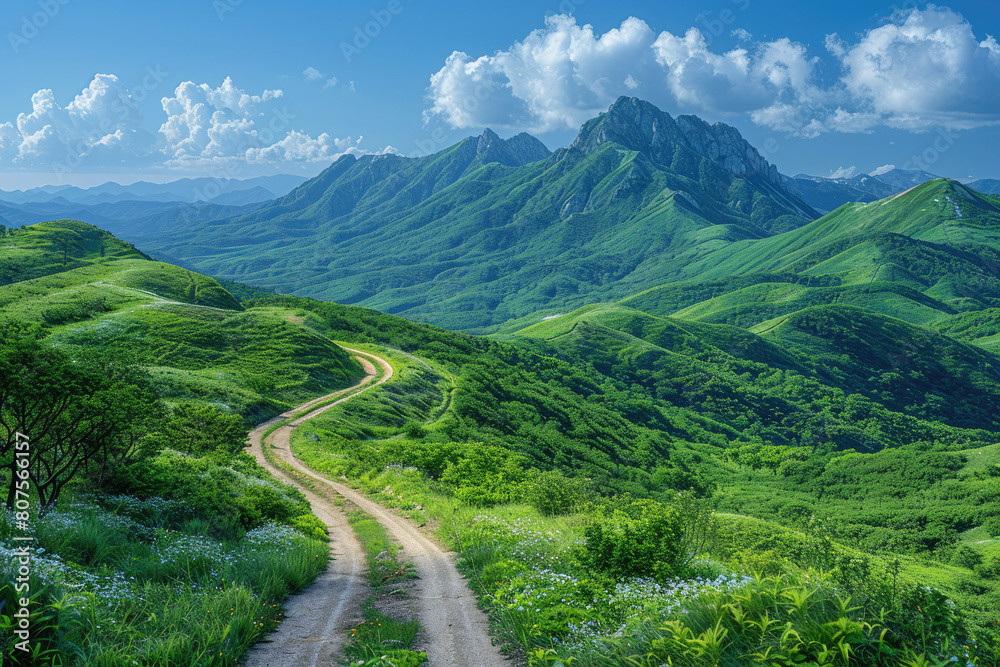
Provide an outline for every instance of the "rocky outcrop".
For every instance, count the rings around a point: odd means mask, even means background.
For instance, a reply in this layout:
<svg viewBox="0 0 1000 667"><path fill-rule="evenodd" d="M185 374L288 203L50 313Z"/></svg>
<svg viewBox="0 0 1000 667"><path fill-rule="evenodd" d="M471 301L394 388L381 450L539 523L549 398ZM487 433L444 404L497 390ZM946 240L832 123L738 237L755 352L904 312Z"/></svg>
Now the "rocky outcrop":
<svg viewBox="0 0 1000 667"><path fill-rule="evenodd" d="M513 167L519 166L547 158L551 153L540 140L526 133L521 133L507 140L501 138L488 127L478 139L476 150L477 155L482 162L496 162Z"/></svg>
<svg viewBox="0 0 1000 667"><path fill-rule="evenodd" d="M590 154L606 143L615 143L644 154L656 162L669 167L679 147L684 148L699 156L707 157L735 176L743 177L756 176L776 186L782 186L782 178L776 166L772 165L751 145L744 139L736 128L720 123L710 125L696 116L680 116L676 119L649 103L637 98L621 97L607 112L585 124L571 148Z"/></svg>

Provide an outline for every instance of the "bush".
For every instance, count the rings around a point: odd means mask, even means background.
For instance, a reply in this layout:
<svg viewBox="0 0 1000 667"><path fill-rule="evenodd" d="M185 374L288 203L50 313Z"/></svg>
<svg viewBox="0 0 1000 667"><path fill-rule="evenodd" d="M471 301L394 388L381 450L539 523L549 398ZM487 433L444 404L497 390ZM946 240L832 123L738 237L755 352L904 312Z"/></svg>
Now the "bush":
<svg viewBox="0 0 1000 667"><path fill-rule="evenodd" d="M521 487L527 476L525 467L526 459L503 447L487 445L469 446L466 456L455 463L450 463L441 476L440 481L453 489L456 497L472 506L487 507L514 500L519 494Z"/></svg>
<svg viewBox="0 0 1000 667"><path fill-rule="evenodd" d="M191 507L193 512L211 522L215 531L238 534L272 520L291 525L293 520L309 510L303 496L291 488L242 472L248 469L245 459L237 458L237 470L219 464L210 457L196 458L166 450L154 458L139 462L120 478L117 485L120 492L147 498L158 496L171 498Z"/></svg>
<svg viewBox="0 0 1000 667"><path fill-rule="evenodd" d="M570 513L576 510L594 497L595 493L592 482L588 479L570 478L557 471L541 472L532 480L525 484L523 495L525 501L543 515L548 516Z"/></svg>
<svg viewBox="0 0 1000 667"><path fill-rule="evenodd" d="M329 541L329 536L327 526L322 521L312 514L303 514L294 518L288 523L294 528L298 530L307 537L325 541Z"/></svg>
<svg viewBox="0 0 1000 667"><path fill-rule="evenodd" d="M960 545L955 551L950 561L950 565L970 569L974 569L982 563L982 555L966 545Z"/></svg>
<svg viewBox="0 0 1000 667"><path fill-rule="evenodd" d="M984 562L978 565L975 569L976 573L982 578L987 579L1000 580L1000 557L996 556L993 556Z"/></svg>
<svg viewBox="0 0 1000 667"><path fill-rule="evenodd" d="M615 509L610 515L597 519L585 529L584 560L593 568L618 577L649 576L662 580L675 574L683 556L682 540L683 526L680 517L674 508L650 501L634 502L622 509Z"/></svg>

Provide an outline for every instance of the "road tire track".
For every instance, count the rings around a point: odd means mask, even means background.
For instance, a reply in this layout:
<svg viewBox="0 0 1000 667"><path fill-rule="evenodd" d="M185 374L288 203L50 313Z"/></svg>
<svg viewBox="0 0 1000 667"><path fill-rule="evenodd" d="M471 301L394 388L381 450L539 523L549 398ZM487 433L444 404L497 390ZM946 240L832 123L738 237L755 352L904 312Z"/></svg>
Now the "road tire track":
<svg viewBox="0 0 1000 667"><path fill-rule="evenodd" d="M271 644L259 644L250 653L248 667L286 667L321 664L342 647L348 632L347 622L356 616L345 611L359 604L366 590L362 579L365 557L342 512L330 501L317 496L264 460L260 435L273 423L293 416L304 408L344 395L340 399L306 414L275 430L266 441L276 448L272 451L281 461L334 491L378 520L401 546L403 559L412 562L419 577L413 590L419 619L427 641L425 647L430 667L503 667L508 664L490 638L488 621L455 565L455 554L445 551L408 520L393 513L345 485L324 478L293 456L290 449L291 433L302 423L343 402L388 381L393 375L391 364L376 355L345 347L360 362L368 375L361 383L290 411L251 432L251 453L273 474L305 493L317 515L328 525L337 556L326 573L303 593L288 602L289 621L294 614L302 621L283 633L287 619L271 637ZM383 373L374 384L369 384L376 373L373 362L381 367Z"/></svg>

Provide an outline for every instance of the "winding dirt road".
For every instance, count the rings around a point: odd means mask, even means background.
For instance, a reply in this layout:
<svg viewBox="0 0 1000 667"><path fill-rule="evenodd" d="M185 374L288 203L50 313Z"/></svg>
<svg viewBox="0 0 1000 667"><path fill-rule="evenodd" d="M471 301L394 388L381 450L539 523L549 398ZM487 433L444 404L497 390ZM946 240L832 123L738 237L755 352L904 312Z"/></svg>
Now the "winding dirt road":
<svg viewBox="0 0 1000 667"><path fill-rule="evenodd" d="M287 419L314 405L342 396L339 400L312 411L275 430L266 440L277 448L273 451L282 461L346 498L383 524L388 532L402 547L402 559L412 562L419 577L414 591L418 616L427 638L426 650L430 667L501 667L507 664L491 641L485 614L477 608L475 597L454 565L454 554L445 552L408 520L398 516L346 486L322 477L294 457L290 450L291 434L297 426L336 405L388 381L392 376L392 365L377 356L349 348L343 348L355 356L367 373L367 377L355 386L305 404L258 427L250 433L250 450L257 460L275 476L305 493L314 511L329 527L335 558L326 572L301 595L291 597L286 605L288 617L270 637L271 642L259 644L249 652L247 667L285 667L335 664L333 656L343 646L349 627L366 592L364 581L364 554L341 510L331 502L310 492L264 459L261 440L263 432L275 422ZM383 375L372 385L376 372L373 362L381 367Z"/></svg>

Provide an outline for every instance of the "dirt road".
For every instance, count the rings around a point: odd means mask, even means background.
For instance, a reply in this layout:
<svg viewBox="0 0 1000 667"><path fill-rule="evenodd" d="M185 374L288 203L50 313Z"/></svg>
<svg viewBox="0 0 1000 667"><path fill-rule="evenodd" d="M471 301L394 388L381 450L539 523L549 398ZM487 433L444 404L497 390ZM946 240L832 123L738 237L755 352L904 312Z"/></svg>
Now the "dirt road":
<svg viewBox="0 0 1000 667"><path fill-rule="evenodd" d="M306 414L275 431L267 440L277 448L273 451L282 461L330 488L355 504L379 521L402 547L401 558L412 562L419 577L414 592L419 619L427 638L426 649L430 667L499 667L507 663L491 642L486 615L477 608L475 598L454 564L454 554L445 552L410 522L375 503L345 485L326 479L307 467L292 455L290 449L291 434L298 425L332 407L389 380L392 376L392 366L377 356L344 347L357 357L369 376L356 386L302 406L277 419L285 419L312 405L342 395L340 400ZM260 436L273 421L251 431L251 452L272 474L304 491L318 517L329 525L336 558L329 570L301 595L291 598L287 606L289 617L271 637L272 643L258 645L251 651L247 665L251 667L290 667L300 665L334 664L329 657L342 646L351 620L365 590L362 581L364 556L341 511L329 501L309 492L264 460ZM374 361L384 372L376 383L364 388L375 375Z"/></svg>

